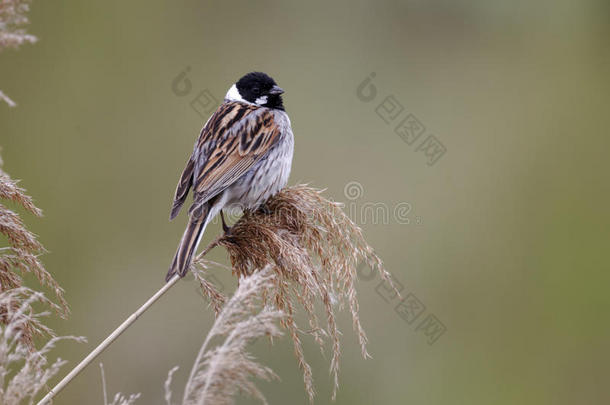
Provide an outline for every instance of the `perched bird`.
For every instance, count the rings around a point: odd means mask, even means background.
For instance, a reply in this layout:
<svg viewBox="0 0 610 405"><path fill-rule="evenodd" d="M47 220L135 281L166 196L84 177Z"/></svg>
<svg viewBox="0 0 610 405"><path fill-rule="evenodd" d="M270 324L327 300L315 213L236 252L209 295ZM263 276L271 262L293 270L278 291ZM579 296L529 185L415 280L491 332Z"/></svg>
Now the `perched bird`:
<svg viewBox="0 0 610 405"><path fill-rule="evenodd" d="M290 120L284 109L282 97L283 91L270 76L261 72L251 72L239 79L227 92L224 101L203 127L177 186L169 220L176 217L185 201L190 188L193 188L193 203L190 208L188 223L166 277L167 282L176 273L183 277L187 272L207 224L220 212L224 231L228 230L221 212L225 208L256 209L285 186L289 176L292 162L294 143Z"/></svg>

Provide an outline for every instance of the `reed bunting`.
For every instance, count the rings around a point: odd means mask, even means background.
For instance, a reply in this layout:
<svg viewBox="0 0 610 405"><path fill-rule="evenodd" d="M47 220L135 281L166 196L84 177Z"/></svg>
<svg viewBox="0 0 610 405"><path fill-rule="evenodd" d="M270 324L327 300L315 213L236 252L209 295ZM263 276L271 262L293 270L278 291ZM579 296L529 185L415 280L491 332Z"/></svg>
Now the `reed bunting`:
<svg viewBox="0 0 610 405"><path fill-rule="evenodd" d="M284 109L282 97L283 91L270 76L260 72L251 72L239 79L227 92L224 101L203 127L177 186L169 220L176 217L185 201L190 188L193 188L193 203L190 208L188 223L166 277L166 282L177 273L183 278L187 272L207 224L220 212L223 222L223 230L228 231L221 212L225 208L256 209L286 185L291 168L294 143L290 120Z"/></svg>

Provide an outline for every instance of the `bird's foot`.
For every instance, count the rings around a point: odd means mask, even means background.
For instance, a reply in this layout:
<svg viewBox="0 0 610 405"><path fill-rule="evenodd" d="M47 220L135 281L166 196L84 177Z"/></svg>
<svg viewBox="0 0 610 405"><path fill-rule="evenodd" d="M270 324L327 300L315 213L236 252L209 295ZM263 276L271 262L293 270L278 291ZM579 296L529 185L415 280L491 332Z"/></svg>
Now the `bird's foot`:
<svg viewBox="0 0 610 405"><path fill-rule="evenodd" d="M270 215L272 212L272 210L268 207L266 203L261 204L257 210L257 211L265 215Z"/></svg>
<svg viewBox="0 0 610 405"><path fill-rule="evenodd" d="M222 209L220 212L222 223L223 230L225 234L229 234L231 230L231 227L227 226L226 222L225 221L224 215Z"/></svg>

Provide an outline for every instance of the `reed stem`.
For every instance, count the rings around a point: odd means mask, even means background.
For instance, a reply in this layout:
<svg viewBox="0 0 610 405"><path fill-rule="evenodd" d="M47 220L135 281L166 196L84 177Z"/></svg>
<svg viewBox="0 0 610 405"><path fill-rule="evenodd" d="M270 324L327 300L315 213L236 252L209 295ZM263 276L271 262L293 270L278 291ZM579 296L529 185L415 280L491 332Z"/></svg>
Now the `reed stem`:
<svg viewBox="0 0 610 405"><path fill-rule="evenodd" d="M180 280L180 276L176 274L160 289L148 300L132 314L101 343L67 375L53 388L47 394L44 398L36 404L41 405L49 404L52 399L85 368L125 331L128 328L151 306L175 284Z"/></svg>

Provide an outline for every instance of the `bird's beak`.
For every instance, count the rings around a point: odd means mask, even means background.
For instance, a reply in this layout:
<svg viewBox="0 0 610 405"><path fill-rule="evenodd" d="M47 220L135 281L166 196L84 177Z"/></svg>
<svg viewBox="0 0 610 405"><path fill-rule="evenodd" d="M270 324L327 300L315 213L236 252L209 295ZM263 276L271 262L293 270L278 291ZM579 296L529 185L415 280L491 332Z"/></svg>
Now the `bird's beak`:
<svg viewBox="0 0 610 405"><path fill-rule="evenodd" d="M274 85L269 92L269 94L274 95L279 95L284 93L284 90L278 86L276 85Z"/></svg>

